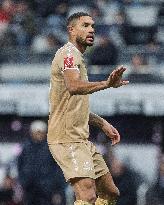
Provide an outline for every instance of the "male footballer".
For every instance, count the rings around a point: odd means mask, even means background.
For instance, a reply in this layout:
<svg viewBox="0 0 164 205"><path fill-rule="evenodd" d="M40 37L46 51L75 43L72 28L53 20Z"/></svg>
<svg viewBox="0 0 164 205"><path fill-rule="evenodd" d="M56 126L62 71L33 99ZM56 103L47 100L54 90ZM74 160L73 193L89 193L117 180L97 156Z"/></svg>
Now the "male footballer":
<svg viewBox="0 0 164 205"><path fill-rule="evenodd" d="M114 182L107 166L101 154L97 150L93 143L88 140L89 134L89 125L97 126L99 128L107 135L114 145L120 141L120 136L117 130L109 123L104 119L97 115L89 111L89 94L102 90L110 88L116 88L129 83L121 78L126 69L122 66L118 67L111 73L106 81L94 82L88 82L87 69L83 58L83 54L88 46L93 46L95 34L94 26L94 22L90 15L81 11L70 16L67 21L67 25L69 40L66 44L57 51L52 62L50 94L50 112L48 126L48 142L50 150L54 158L61 168L67 181L69 181L72 186L75 193L76 200L73 204L78 205L115 205L117 197L119 196L119 191Z"/></svg>

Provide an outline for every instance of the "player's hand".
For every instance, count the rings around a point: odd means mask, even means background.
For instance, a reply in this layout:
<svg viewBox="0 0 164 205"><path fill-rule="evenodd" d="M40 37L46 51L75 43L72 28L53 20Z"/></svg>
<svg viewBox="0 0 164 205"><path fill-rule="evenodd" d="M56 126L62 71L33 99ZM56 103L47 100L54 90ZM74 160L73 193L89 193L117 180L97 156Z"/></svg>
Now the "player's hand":
<svg viewBox="0 0 164 205"><path fill-rule="evenodd" d="M107 86L110 87L116 88L121 86L123 85L127 85L129 82L130 81L122 80L122 76L123 74L126 70L126 68L122 66L120 66L114 70L113 71L110 75L108 79L107 80Z"/></svg>
<svg viewBox="0 0 164 205"><path fill-rule="evenodd" d="M102 127L103 132L111 139L112 143L112 145L113 145L117 144L120 140L120 135L116 128L114 128L111 124L104 120L104 123Z"/></svg>

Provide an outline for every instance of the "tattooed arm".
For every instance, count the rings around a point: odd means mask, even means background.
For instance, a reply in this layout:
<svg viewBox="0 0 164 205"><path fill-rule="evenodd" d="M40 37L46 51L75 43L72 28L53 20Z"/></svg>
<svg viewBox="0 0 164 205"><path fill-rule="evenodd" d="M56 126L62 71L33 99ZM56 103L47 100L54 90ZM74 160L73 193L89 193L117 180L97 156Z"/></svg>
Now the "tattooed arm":
<svg viewBox="0 0 164 205"><path fill-rule="evenodd" d="M111 139L112 143L112 145L113 145L117 144L120 140L120 135L116 128L115 128L109 123L104 119L97 115L93 113L90 113L89 118L89 125L95 126L99 128Z"/></svg>

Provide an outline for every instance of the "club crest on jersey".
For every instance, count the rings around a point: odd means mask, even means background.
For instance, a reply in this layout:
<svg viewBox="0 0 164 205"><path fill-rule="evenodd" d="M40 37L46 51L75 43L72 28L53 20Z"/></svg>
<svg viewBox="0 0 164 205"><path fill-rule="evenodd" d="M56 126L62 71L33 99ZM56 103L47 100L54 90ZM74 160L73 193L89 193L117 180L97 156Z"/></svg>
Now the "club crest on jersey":
<svg viewBox="0 0 164 205"><path fill-rule="evenodd" d="M72 57L68 57L64 58L64 69L70 68L74 67L73 66L74 61L73 56Z"/></svg>

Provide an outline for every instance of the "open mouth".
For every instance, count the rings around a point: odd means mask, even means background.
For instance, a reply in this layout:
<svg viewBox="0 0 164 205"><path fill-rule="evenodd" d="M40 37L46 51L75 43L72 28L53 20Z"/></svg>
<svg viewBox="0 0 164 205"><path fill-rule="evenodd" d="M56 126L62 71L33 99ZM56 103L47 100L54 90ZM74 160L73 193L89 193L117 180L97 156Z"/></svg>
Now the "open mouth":
<svg viewBox="0 0 164 205"><path fill-rule="evenodd" d="M94 41L94 36L90 35L91 36L87 36L87 39L91 41Z"/></svg>

